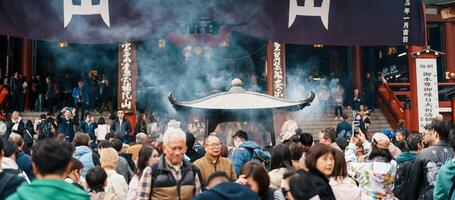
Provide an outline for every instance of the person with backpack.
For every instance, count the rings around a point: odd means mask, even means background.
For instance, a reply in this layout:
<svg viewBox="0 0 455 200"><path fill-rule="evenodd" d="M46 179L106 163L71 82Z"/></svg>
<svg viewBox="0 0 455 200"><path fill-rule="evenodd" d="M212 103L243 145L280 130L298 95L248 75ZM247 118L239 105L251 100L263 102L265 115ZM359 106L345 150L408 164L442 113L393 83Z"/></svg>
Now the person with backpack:
<svg viewBox="0 0 455 200"><path fill-rule="evenodd" d="M26 182L25 178L17 175L5 172L2 167L3 155L3 150L2 152L3 146L3 142L0 138L0 199L5 199L9 196L16 192L17 188L23 183L27 183Z"/></svg>
<svg viewBox="0 0 455 200"><path fill-rule="evenodd" d="M199 169L184 159L184 157L186 150L186 135L184 131L180 129L178 124L171 124L171 121L163 136L163 145L164 155L160 157L159 161L145 168L139 183L139 194L136 200L165 199L191 199L200 193L202 184Z"/></svg>
<svg viewBox="0 0 455 200"><path fill-rule="evenodd" d="M197 160L193 164L201 171L202 182L204 186L207 184L208 177L212 174L219 171L225 172L228 176L231 181L237 180L237 176L230 160L221 156L221 143L219 138L215 135L210 135L205 138L204 144L205 152L205 156Z"/></svg>
<svg viewBox="0 0 455 200"><path fill-rule="evenodd" d="M256 142L248 140L248 134L240 129L233 135L234 145L235 150L232 155L231 159L237 176L240 176L240 171L243 165L248 162L253 160L262 164L267 168L268 168L270 160L270 153L262 150Z"/></svg>
<svg viewBox="0 0 455 200"><path fill-rule="evenodd" d="M15 161L16 156L18 149L18 148L17 144L11 141L6 140L2 143L4 144L3 148L3 152L2 167L5 172L17 175L24 177L27 182L30 183L30 180L25 172L21 169L19 167Z"/></svg>
<svg viewBox="0 0 455 200"><path fill-rule="evenodd" d="M40 122L40 123L38 126L38 140L42 140L48 138L52 138L54 137L54 133L57 128L57 124L56 126L55 121L52 117L48 117L48 118Z"/></svg>

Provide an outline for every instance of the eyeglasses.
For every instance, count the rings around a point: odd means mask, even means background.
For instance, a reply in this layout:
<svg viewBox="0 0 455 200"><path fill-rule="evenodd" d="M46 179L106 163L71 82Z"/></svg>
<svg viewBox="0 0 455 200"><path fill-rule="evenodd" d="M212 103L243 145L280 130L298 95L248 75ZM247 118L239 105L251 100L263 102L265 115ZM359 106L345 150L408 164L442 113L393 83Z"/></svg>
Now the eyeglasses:
<svg viewBox="0 0 455 200"><path fill-rule="evenodd" d="M214 143L212 144L207 144L206 146L213 148L216 148L221 146L221 143Z"/></svg>

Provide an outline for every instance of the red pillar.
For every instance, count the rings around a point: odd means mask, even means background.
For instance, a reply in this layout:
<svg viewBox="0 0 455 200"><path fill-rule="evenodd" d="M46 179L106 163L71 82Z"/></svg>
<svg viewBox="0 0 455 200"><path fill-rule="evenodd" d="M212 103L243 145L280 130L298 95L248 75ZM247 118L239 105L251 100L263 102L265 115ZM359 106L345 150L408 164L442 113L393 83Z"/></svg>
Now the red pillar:
<svg viewBox="0 0 455 200"><path fill-rule="evenodd" d="M444 52L446 53L445 58L445 64L446 68L445 71L448 72L455 72L455 23L450 21L445 21L444 23L443 21L444 35ZM449 82L455 82L455 80L450 79Z"/></svg>
<svg viewBox="0 0 455 200"><path fill-rule="evenodd" d="M352 57L353 75L353 81L354 89L358 89L361 94L362 91L362 74L363 76L362 69L362 60L361 47L359 46L353 46L352 49Z"/></svg>
<svg viewBox="0 0 455 200"><path fill-rule="evenodd" d="M455 98L452 98L451 101L451 105L452 113L451 111L452 117L452 121L455 122L455 111L454 113L455 109Z"/></svg>
<svg viewBox="0 0 455 200"><path fill-rule="evenodd" d="M31 58L32 60L32 40L28 39L22 39L21 50L21 73L25 78L26 76L26 81L29 83L31 79L32 73ZM29 92L27 92L24 97L25 99L24 110L30 110L30 104L31 104L29 96Z"/></svg>

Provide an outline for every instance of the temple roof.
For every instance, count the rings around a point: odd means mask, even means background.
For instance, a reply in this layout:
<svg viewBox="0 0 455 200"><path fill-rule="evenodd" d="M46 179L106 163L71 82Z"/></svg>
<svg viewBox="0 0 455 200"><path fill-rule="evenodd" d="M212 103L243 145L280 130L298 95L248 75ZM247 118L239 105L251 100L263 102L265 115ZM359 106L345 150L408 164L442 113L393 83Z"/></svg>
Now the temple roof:
<svg viewBox="0 0 455 200"><path fill-rule="evenodd" d="M241 83L240 79L234 79L231 84L232 86L228 92L224 92L218 93L199 99L191 101L177 101L171 92L169 95L169 100L174 106L179 107L195 109L216 110L241 110L264 109L283 109L293 111L297 111L302 109L306 106L309 106L313 100L315 96L313 91L308 98L304 100L287 100L256 92L247 91L241 87Z"/></svg>

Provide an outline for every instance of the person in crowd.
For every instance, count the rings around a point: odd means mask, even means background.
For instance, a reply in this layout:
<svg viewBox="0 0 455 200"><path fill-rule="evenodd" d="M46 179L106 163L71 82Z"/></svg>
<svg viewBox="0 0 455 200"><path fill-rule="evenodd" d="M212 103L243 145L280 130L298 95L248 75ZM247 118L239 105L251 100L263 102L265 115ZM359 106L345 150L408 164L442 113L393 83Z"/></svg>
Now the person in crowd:
<svg viewBox="0 0 455 200"><path fill-rule="evenodd" d="M47 88L46 82L43 82L40 75L37 75L36 78L36 80L38 84L38 98L36 103L38 110L36 111L41 112L42 112L44 108L45 99Z"/></svg>
<svg viewBox="0 0 455 200"><path fill-rule="evenodd" d="M302 145L302 155L300 159L300 162L303 163L305 162L305 158L306 154L313 144L313 138L311 134L309 133L302 133L300 134L299 135L299 140Z"/></svg>
<svg viewBox="0 0 455 200"><path fill-rule="evenodd" d="M361 97L358 89L354 89L354 95L352 100L349 105L350 105L351 109L352 107L353 116L357 116L356 115L360 110L360 105L365 102L364 101L362 97Z"/></svg>
<svg viewBox="0 0 455 200"><path fill-rule="evenodd" d="M369 109L374 110L374 103L376 91L375 84L373 79L370 73L366 73L366 76L363 85L365 89L365 102L367 105Z"/></svg>
<svg viewBox="0 0 455 200"><path fill-rule="evenodd" d="M446 199L450 199L450 200L454 199L455 193L455 154L453 158L448 160L440 169L436 178L433 195L434 199L439 200ZM455 149L455 132L452 128L449 138L450 143L453 149Z"/></svg>
<svg viewBox="0 0 455 200"><path fill-rule="evenodd" d="M18 147L15 160L20 169L24 171L27 175L27 176L32 182L35 178L35 176L33 172L32 165L32 157L24 152L23 149L25 144L21 136L17 134L15 134L10 136L9 140L15 143Z"/></svg>
<svg viewBox="0 0 455 200"><path fill-rule="evenodd" d="M11 118L7 123L7 128L5 136L7 138L13 133L23 136L25 131L25 123L23 122L19 112L18 111L14 111L12 114Z"/></svg>
<svg viewBox="0 0 455 200"><path fill-rule="evenodd" d="M160 156L157 150L155 149L151 146L147 145L143 145L140 149L137 161L137 166L135 174L129 184L129 189L127 199L130 200L134 200L137 198L138 194L139 184L139 180L141 177L143 172L146 167L155 163L158 162Z"/></svg>
<svg viewBox="0 0 455 200"><path fill-rule="evenodd" d="M345 113L341 116L342 120L341 122L337 124L336 129L336 135L337 139L339 137L349 138L352 134L352 124L347 121L348 119L348 115Z"/></svg>
<svg viewBox="0 0 455 200"><path fill-rule="evenodd" d="M242 168L241 174L237 180L236 183L247 186L258 195L260 196L261 200L275 200L273 199L279 200L284 199L283 195L280 190L269 187L271 181L269 176L264 166L259 163L254 161L247 162Z"/></svg>
<svg viewBox="0 0 455 200"><path fill-rule="evenodd" d="M23 149L24 149L28 154L30 149L33 145L34 139L34 137L36 134L35 130L34 129L34 125L32 121L31 120L27 120L25 124L25 126L24 133L22 137L23 137L24 143L25 145Z"/></svg>
<svg viewBox="0 0 455 200"><path fill-rule="evenodd" d="M168 129L164 132L163 141L164 155L160 157L159 161L150 166L146 167L143 172L140 181L138 200L148 199L160 199L164 198L169 199L190 199L200 193L202 184L198 169L190 163L183 159L186 151L186 135L184 131L179 128L179 123L173 120L168 123Z"/></svg>
<svg viewBox="0 0 455 200"><path fill-rule="evenodd" d="M339 151L342 151L340 147L337 145L336 140L336 133L331 129L327 128L323 130L319 133L319 142L323 144L327 145Z"/></svg>
<svg viewBox="0 0 455 200"><path fill-rule="evenodd" d="M191 162L193 163L197 160L203 157L205 153L205 151L197 148L194 148L195 139L194 135L190 133L186 133L187 137L186 140L187 150L185 154L189 157Z"/></svg>
<svg viewBox="0 0 455 200"><path fill-rule="evenodd" d="M29 184L30 180L25 172L21 169L19 167L15 161L18 148L16 144L16 143L6 140L3 143L3 152L2 167L3 171L7 172L8 173L18 175L24 177Z"/></svg>
<svg viewBox="0 0 455 200"><path fill-rule="evenodd" d="M454 152L453 148L448 143L450 130L455 129L452 122L444 120L433 120L427 128L430 134L431 139L434 143L430 147L423 149L417 156L412 164L411 171L410 183L407 191L408 195L408 199L433 199L433 191L437 174L438 174L439 168L447 161L452 158L453 158Z"/></svg>
<svg viewBox="0 0 455 200"><path fill-rule="evenodd" d="M116 172L117 165L119 158L118 154L116 150L112 148L105 148L100 151L100 155L101 167L106 171L107 177L107 186L105 187L105 191L108 192L113 193L117 195L119 199L126 199L128 191L128 185L124 177Z"/></svg>
<svg viewBox="0 0 455 200"><path fill-rule="evenodd" d="M135 165L133 161L132 160L132 154L124 155L126 154L121 152L123 144L122 144L121 140L117 138L112 138L114 139L111 139L112 148L115 149L118 155L118 161L116 167L116 172L124 177L127 183L129 183L133 176L134 175L133 170L135 170ZM131 167L130 165L129 163L131 163Z"/></svg>
<svg viewBox="0 0 455 200"><path fill-rule="evenodd" d="M100 92L100 96L102 101L100 111L101 115L103 113L106 108L111 115L113 112L112 100L114 95L114 92L110 83L109 79L105 78L104 78L101 83Z"/></svg>
<svg viewBox="0 0 455 200"><path fill-rule="evenodd" d="M412 175L411 172L412 165L419 151L423 150L423 141L422 137L418 134L411 134L407 139L407 143L409 148L409 152L404 152L398 156L396 160L398 165L396 174L394 182L394 187L393 191L396 197L400 199L408 199L407 191L406 190L408 185L414 183L409 182Z"/></svg>
<svg viewBox="0 0 455 200"><path fill-rule="evenodd" d="M405 126L405 120L401 119L399 121L398 119L397 126L399 127L394 130L395 133L399 131L402 133L403 133L403 134L405 141L410 134L410 132Z"/></svg>
<svg viewBox="0 0 455 200"><path fill-rule="evenodd" d="M304 163L305 162L300 162L300 160L303 154L303 148L301 142L300 144L299 136L297 135L295 135L290 138L289 148L292 164L293 168L297 170L300 169L307 169Z"/></svg>
<svg viewBox="0 0 455 200"><path fill-rule="evenodd" d="M96 137L95 130L96 129L98 125L95 121L93 117L90 113L87 113L85 116L85 122L84 120L81 124L81 128L82 132L89 134L90 137L92 141L96 141Z"/></svg>
<svg viewBox="0 0 455 200"><path fill-rule="evenodd" d="M298 123L289 115L286 116L286 120L283 124L281 128L281 130L279 138L280 142L285 143L289 140L289 138L296 134L296 130L300 127L298 127Z"/></svg>
<svg viewBox="0 0 455 200"><path fill-rule="evenodd" d="M343 115L343 104L344 94L344 90L341 84L339 83L337 83L335 88L333 89L332 93L332 97L334 105L335 111L335 120L341 119Z"/></svg>
<svg viewBox="0 0 455 200"><path fill-rule="evenodd" d="M403 134L403 130L400 130L396 129L395 134L395 142L394 140L395 146L396 146L402 151L400 152L405 152L409 151L409 149L408 145L406 141L406 137L404 132Z"/></svg>
<svg viewBox="0 0 455 200"><path fill-rule="evenodd" d="M126 150L127 153L131 153L132 155L132 159L133 161L137 161L139 152L143 145L147 136L145 133L141 132L139 132L138 134L137 132L136 139L135 137L136 143L133 145L128 147Z"/></svg>
<svg viewBox="0 0 455 200"><path fill-rule="evenodd" d="M193 134L197 141L198 140L202 140L204 139L204 135L206 130L206 126L204 122L202 121L201 116L197 115L196 114L188 124L188 132L192 134Z"/></svg>
<svg viewBox="0 0 455 200"><path fill-rule="evenodd" d="M9 196L16 192L17 188L23 183L27 183L26 182L25 178L14 174L8 173L4 171L2 166L3 158L3 150L2 152L3 146L3 140L0 139L0 199L5 199Z"/></svg>
<svg viewBox="0 0 455 200"><path fill-rule="evenodd" d="M122 142L124 143L128 143L128 137L127 137L131 131L131 126L129 122L129 121L124 118L125 114L126 113L122 110L119 110L117 113L117 118L114 120L113 121L110 127L110 132L113 133L120 138L122 138Z"/></svg>
<svg viewBox="0 0 455 200"><path fill-rule="evenodd" d="M241 167L247 162L252 160L254 152L256 149L260 149L259 145L255 142L250 140L248 140L248 136L246 132L239 130L233 135L234 145L235 151L233 152L231 160L234 166L235 172L236 170L236 175L239 176Z"/></svg>
<svg viewBox="0 0 455 200"><path fill-rule="evenodd" d="M73 152L73 157L80 161L83 165L82 176L85 176L88 171L89 170L95 166L100 164L99 158L97 154L93 153L89 145L90 140L90 136L84 133L77 133L74 139L72 144L74 145L75 149L74 154Z"/></svg>
<svg viewBox="0 0 455 200"><path fill-rule="evenodd" d="M70 162L70 164L71 168L70 168L67 176L65 179L66 182L70 183L83 190L84 190L83 186L81 184L82 181L81 181L83 165L80 161L73 157Z"/></svg>
<svg viewBox="0 0 455 200"><path fill-rule="evenodd" d="M322 114L328 114L329 101L330 97L330 93L327 87L325 85L321 87L318 93L319 102L322 108Z"/></svg>
<svg viewBox="0 0 455 200"><path fill-rule="evenodd" d="M46 139L39 142L33 149L32 159L34 165L33 169L37 179L30 184L24 184L18 188L16 193L9 197L7 200L23 200L30 199L30 195L33 195L33 199L60 200L85 200L89 199L89 195L84 191L73 185L64 181L68 173L67 169L71 159L71 145L65 142L52 139Z"/></svg>
<svg viewBox="0 0 455 200"><path fill-rule="evenodd" d="M362 132L359 132L359 136L352 137L351 141L345 153L346 159L349 164L349 168L348 172L360 183L361 191L362 191L361 198L366 199L378 198L381 199L394 199L393 186L394 178L396 174L397 164L392 155L388 150L391 143L390 139L382 133L377 133L373 135L371 145L366 139ZM368 162L354 162L355 146L356 140L360 140L371 149L370 153L368 155Z"/></svg>
<svg viewBox="0 0 455 200"><path fill-rule="evenodd" d="M135 130L134 133L136 134L142 132L142 133L146 133L147 129L146 115L144 114L138 114L136 118Z"/></svg>
<svg viewBox="0 0 455 200"><path fill-rule="evenodd" d="M53 86L54 84L50 77L46 77L45 81L46 85L45 94L45 98L47 105L48 113L49 115L53 115L55 110L54 111L55 105L57 100L55 98Z"/></svg>
<svg viewBox="0 0 455 200"><path fill-rule="evenodd" d="M306 165L309 166L309 172L301 170L285 174L282 186L282 193L288 200L313 199L323 199L334 200L335 198L334 194L329 184L328 178L334 169L334 155L336 150L324 144L316 144L311 147L305 161Z"/></svg>
<svg viewBox="0 0 455 200"><path fill-rule="evenodd" d="M259 196L253 191L245 186L235 183L231 182L228 176L225 172L215 172L209 176L207 182L207 187L208 189L192 199L195 200L218 199L221 200L236 200L243 199L260 200Z"/></svg>
<svg viewBox="0 0 455 200"><path fill-rule="evenodd" d="M291 155L288 146L283 144L279 144L273 148L271 158L270 166L270 170L268 174L270 178L270 187L274 189L279 189L280 187L283 176L289 170L293 170L294 168L292 164Z"/></svg>
<svg viewBox="0 0 455 200"><path fill-rule="evenodd" d="M395 160L402 152L393 142L393 141L396 137L395 133L388 129L382 129L382 133L388 137L391 142L391 144L389 146L389 151L392 155ZM407 147L406 148L407 150Z"/></svg>
<svg viewBox="0 0 455 200"><path fill-rule="evenodd" d="M63 108L59 115L57 117L58 129L58 133L64 133L66 141L71 142L73 141L75 133L75 128L77 125L78 124L77 119L74 119L73 116L75 109L68 108L64 107L66 108ZM62 118L62 114L64 115Z"/></svg>
<svg viewBox="0 0 455 200"><path fill-rule="evenodd" d="M15 72L14 75L11 80L10 87L10 91L12 99L12 106L13 110L20 110L19 106L21 105L19 103L22 95L22 86L23 80L21 76L18 72Z"/></svg>
<svg viewBox="0 0 455 200"><path fill-rule="evenodd" d="M237 179L236 173L230 160L226 158L220 156L221 148L221 143L219 138L216 135L212 134L205 138L204 145L205 152L205 156L197 160L193 164L201 171L201 181L204 187L206 186L208 177L212 174L219 171L225 172L229 177L229 179L233 181Z"/></svg>
<svg viewBox="0 0 455 200"><path fill-rule="evenodd" d="M110 130L110 126L105 123L105 119L104 117L100 117L98 120L98 124L96 129L95 130L95 134L97 143L99 143L101 141L107 139L105 138L106 134L108 134Z"/></svg>
<svg viewBox="0 0 455 200"><path fill-rule="evenodd" d="M66 107L70 107L74 105L73 101L72 100L72 91L74 87L74 83L70 75L70 73L66 72L64 76L65 77L62 83L62 88L63 106Z"/></svg>
<svg viewBox="0 0 455 200"><path fill-rule="evenodd" d="M361 191L357 184L355 180L349 176L347 169L347 165L344 153L340 151L335 151L335 157L334 155L335 163L333 173L330 178L329 183L335 196L337 200L360 200L361 195Z"/></svg>
<svg viewBox="0 0 455 200"><path fill-rule="evenodd" d="M72 92L72 96L74 99L74 107L76 108L75 117L79 119L79 116L81 116L81 118L84 116L86 111L88 111L90 104L89 106L90 100L89 90L88 88L84 86L84 82L83 80L79 80L78 82L78 86L74 88Z"/></svg>
<svg viewBox="0 0 455 200"><path fill-rule="evenodd" d="M106 172L102 167L98 166L96 166L88 171L86 176L85 177L87 184L87 185L90 190L89 192L90 196L90 200L120 200L116 194L111 192L105 192L105 189L104 189L107 184L107 176Z"/></svg>

